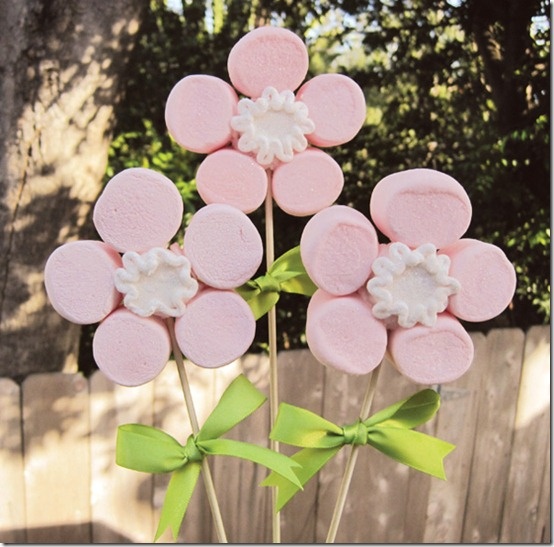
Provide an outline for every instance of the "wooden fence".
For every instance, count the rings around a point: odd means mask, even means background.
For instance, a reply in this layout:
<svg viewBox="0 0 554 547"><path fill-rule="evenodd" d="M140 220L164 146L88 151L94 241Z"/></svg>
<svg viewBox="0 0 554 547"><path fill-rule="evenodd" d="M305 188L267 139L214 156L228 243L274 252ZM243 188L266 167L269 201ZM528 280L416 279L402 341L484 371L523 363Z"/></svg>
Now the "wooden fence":
<svg viewBox="0 0 554 547"><path fill-rule="evenodd" d="M435 479L393 462L369 447L361 450L337 539L341 543L550 543L550 329L533 326L526 334L514 328L472 335L476 348L475 363L458 382L439 386L443 406L425 430L458 446L445 460L448 481ZM8 379L0 379L0 542L31 543L151 543L168 481L167 475L151 475L120 468L114 462L116 426L132 422L157 425L184 442L190 431L175 367L170 364L155 381L135 389L113 385L99 372L88 379L76 374L51 373L29 376L20 386ZM338 424L355 421L365 387L365 379L340 374L319 365L307 351L288 351L279 355L280 399L311 409ZM271 543L270 490L257 486L266 474L264 468L232 458L220 457L210 461L228 539L235 543ZM347 447L282 511L282 541L286 543L314 543L325 539L348 451ZM187 366L200 421L207 416L227 384L242 370L260 389L267 392L267 358L249 355L238 362L216 371ZM202 483L198 484L180 533L179 542L204 543L217 542ZM390 364L384 362L373 407L375 411L420 389L399 376ZM265 445L269 423L267 403L233 431L231 437ZM171 541L166 533L161 541Z"/></svg>

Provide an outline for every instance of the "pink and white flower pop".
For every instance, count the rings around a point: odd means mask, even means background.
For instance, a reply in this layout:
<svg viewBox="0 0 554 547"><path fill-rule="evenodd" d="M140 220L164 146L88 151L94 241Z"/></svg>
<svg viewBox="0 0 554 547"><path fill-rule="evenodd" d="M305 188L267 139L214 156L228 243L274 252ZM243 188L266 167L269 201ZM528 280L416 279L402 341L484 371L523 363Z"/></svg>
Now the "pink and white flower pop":
<svg viewBox="0 0 554 547"><path fill-rule="evenodd" d="M155 171L135 167L119 173L108 182L94 209L93 222L103 241L76 241L64 244L52 253L45 266L45 286L52 305L61 316L77 324L92 324L100 322L93 339L93 355L98 366L108 377L119 384L134 386L152 380L165 366L171 351L171 339L165 319L175 317L175 338L182 352L194 363L206 367L218 367L229 363L242 355L252 343L255 332L255 320L247 304L232 290L252 277L264 257L262 241L255 227L245 214L233 207L222 204L209 205L200 209L193 217L185 233L183 250L177 244L167 245L179 230L183 214L182 198L172 181Z"/></svg>
<svg viewBox="0 0 554 547"><path fill-rule="evenodd" d="M470 225L472 210L470 200L462 186L450 176L431 169L413 169L389 175L376 185L370 200L370 215L379 230L391 240L389 244L379 244L375 228L365 216L356 210L342 206L332 206L316 214L307 224L301 238L301 255L308 274L319 288L309 303L306 329L307 341L312 352L322 363L352 374L365 374L378 366L387 350L398 370L418 384L436 384L453 381L467 371L473 359L473 345L470 337L458 319L475 322L491 319L501 313L509 304L515 291L516 279L515 270L501 249L491 244L462 237Z"/></svg>
<svg viewBox="0 0 554 547"><path fill-rule="evenodd" d="M310 215L332 204L339 196L344 183L343 173L339 166L329 155L318 148L340 145L354 138L364 123L366 116L365 98L361 89L352 79L340 74L325 74L314 77L300 87L306 76L309 62L306 46L296 34L283 28L261 27L248 33L234 45L228 59L228 74L233 87L221 79L207 75L188 75L175 85L168 98L165 116L169 133L183 147L191 151L208 155L199 167L196 180L199 194L206 203L226 203L237 207L246 213L252 212L263 203L268 191L268 172L271 172L271 192L278 205L289 214L299 216ZM245 96L240 100L237 91Z"/></svg>

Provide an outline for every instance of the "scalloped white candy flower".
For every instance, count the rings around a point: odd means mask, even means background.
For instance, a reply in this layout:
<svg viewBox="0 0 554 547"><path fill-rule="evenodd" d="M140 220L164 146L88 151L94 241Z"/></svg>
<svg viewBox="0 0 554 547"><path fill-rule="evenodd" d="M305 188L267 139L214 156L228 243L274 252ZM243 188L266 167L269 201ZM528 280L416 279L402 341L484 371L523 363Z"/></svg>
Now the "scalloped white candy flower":
<svg viewBox="0 0 554 547"><path fill-rule="evenodd" d="M303 102L295 100L295 96L292 91L286 90L280 93L274 87L267 87L259 98L255 100L245 98L238 101L238 115L231 119L231 127L240 134L237 144L238 149L245 153L254 153L259 164L263 166L269 166L276 158L283 162L290 162L293 158L295 153L304 151L309 146L305 135L312 133L315 129L315 125L308 115L308 108Z"/></svg>
<svg viewBox="0 0 554 547"><path fill-rule="evenodd" d="M118 291L124 294L123 305L139 316L148 317L155 314L167 317L180 317L184 312L188 301L195 296L198 290L198 282L192 277L190 261L184 255L175 253L166 249L155 247L143 254L132 251L126 252L122 257L123 267L116 270L114 276L115 285Z"/></svg>
<svg viewBox="0 0 554 547"><path fill-rule="evenodd" d="M455 278L448 276L450 261L449 256L437 254L436 246L430 243L424 244L413 250L404 244L397 241L389 246L388 255L379 257L373 262L372 269L375 275L367 283L366 287L373 299L373 314L376 318L385 320L396 316L398 325L407 328L413 327L418 322L426 326L435 326L437 315L446 309L449 297L459 291L461 285Z"/></svg>

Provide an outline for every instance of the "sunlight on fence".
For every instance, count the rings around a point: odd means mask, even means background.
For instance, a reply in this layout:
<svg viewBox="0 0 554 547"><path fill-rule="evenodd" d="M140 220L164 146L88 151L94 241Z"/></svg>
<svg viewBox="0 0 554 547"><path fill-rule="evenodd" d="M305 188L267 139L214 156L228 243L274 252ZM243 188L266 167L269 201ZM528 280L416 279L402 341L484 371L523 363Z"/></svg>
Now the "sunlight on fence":
<svg viewBox="0 0 554 547"><path fill-rule="evenodd" d="M472 336L476 347L475 360L469 372L456 382L439 387L442 403L437 416L424 430L458 446L445 460L447 482L414 471L369 448L361 451L336 542L519 543L550 543L550 328L532 327L526 334L516 329L501 329ZM115 435L119 424L135 422L156 425L184 442L190 432L177 372L171 362L155 381L135 389L115 385L98 372L88 380L77 374L54 373L30 375L20 387L10 379L0 379L0 485L0 542L65 543L152 542L169 477L129 471L115 465ZM306 350L287 351L279 355L280 393L283 401L310 409L336 423L349 423L356 417L366 382L322 367ZM209 460L227 532L231 542L271 542L269 489L258 487L266 470L247 461L222 457ZM325 538L348 451L342 450L282 512L283 543L323 542ZM186 365L200 422L206 418L228 383L243 371L260 390L267 392L267 358L248 354L241 361L214 371ZM185 518L178 541L198 543L217 542L208 504L200 481ZM420 389L400 376L388 362L383 365L374 406L375 411ZM266 405L228 434L234 438L267 445L269 411ZM170 541L169 533L161 541Z"/></svg>

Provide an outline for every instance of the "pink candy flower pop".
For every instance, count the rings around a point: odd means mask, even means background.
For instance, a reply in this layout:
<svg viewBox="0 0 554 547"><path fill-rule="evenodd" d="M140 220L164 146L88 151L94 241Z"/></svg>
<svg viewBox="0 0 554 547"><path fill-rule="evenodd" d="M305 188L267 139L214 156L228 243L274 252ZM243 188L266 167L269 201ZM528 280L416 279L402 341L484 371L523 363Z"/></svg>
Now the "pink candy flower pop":
<svg viewBox="0 0 554 547"><path fill-rule="evenodd" d="M52 253L45 266L45 286L52 305L61 316L77 324L100 323L93 338L93 355L100 369L112 380L122 385L133 386L152 380L165 366L171 351L171 339L165 319L175 317L175 337L180 348L191 361L205 367L217 367L231 362L242 355L252 343L255 332L255 320L247 304L232 290L252 277L263 258L262 241L255 227L245 214L233 207L221 204L207 205L194 215L185 233L184 251L175 243L168 250L167 245L182 224L183 204L179 192L168 178L151 170L136 168L120 172L108 182L94 209L93 222L103 241L77 241L64 244Z"/></svg>
<svg viewBox="0 0 554 547"><path fill-rule="evenodd" d="M263 203L268 189L268 172L272 172L271 192L278 205L289 214L299 216L310 215L332 204L339 196L344 183L342 169L329 155L316 147L327 147L342 144L354 138L364 123L366 115L365 99L362 90L352 79L336 73L316 76L297 89L306 77L308 66L307 49L301 39L289 30L272 27L262 27L249 32L234 45L228 59L228 73L234 88L221 79L206 75L190 75L178 82L168 97L165 116L169 133L183 147L194 152L208 154L198 169L196 181L199 194L206 203L228 203L249 214ZM239 100L236 90L246 97Z"/></svg>
<svg viewBox="0 0 554 547"><path fill-rule="evenodd" d="M302 260L310 277L319 288L309 302L306 331L309 348L320 362L355 375L368 373L380 363L387 349L398 370L416 383L437 384L455 380L467 370L473 359L473 343L458 319L476 322L491 319L503 311L510 302L515 291L516 279L514 268L500 248L484 242L461 238L469 226L472 210L469 198L461 185L448 175L430 169L413 169L387 176L376 185L370 200L370 213L375 224L392 243L379 245L375 229L367 218L356 210L342 206L332 206L316 214L305 227L300 244Z"/></svg>

